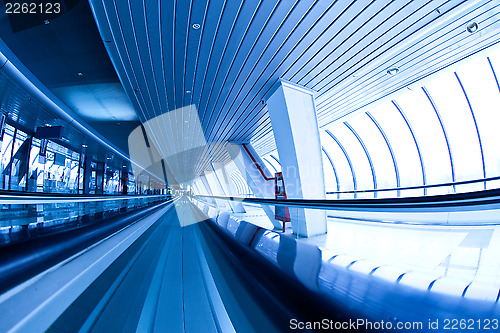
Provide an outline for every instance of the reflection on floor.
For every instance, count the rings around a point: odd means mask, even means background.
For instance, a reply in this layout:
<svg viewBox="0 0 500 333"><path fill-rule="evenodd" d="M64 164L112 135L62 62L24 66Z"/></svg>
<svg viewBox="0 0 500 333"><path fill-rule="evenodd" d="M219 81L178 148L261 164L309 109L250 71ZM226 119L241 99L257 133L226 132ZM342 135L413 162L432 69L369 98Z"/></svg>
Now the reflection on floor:
<svg viewBox="0 0 500 333"><path fill-rule="evenodd" d="M328 217L328 234L301 239L301 241L316 245L323 250L323 257L335 264L382 278L421 289L494 301L498 299L500 284L500 226L458 226L410 225L369 222ZM255 205L245 205L246 214L232 214L238 218L272 230L272 224L262 209ZM290 223L287 223L286 233L293 237Z"/></svg>

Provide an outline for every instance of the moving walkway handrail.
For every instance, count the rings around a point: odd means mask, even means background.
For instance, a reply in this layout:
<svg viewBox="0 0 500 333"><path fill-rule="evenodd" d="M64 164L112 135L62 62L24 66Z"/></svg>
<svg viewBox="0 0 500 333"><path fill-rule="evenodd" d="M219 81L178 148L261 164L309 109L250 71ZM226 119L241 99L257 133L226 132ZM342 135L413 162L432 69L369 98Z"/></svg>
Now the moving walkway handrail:
<svg viewBox="0 0 500 333"><path fill-rule="evenodd" d="M63 202L96 202L109 201L124 200L145 199L164 198L168 198L169 194L161 195L149 195L145 196L135 195L120 195L122 196L110 195L78 195L74 194L66 195L62 194L54 195L42 195L31 193L29 195L17 193L8 194L6 193L0 193L0 204L29 204Z"/></svg>
<svg viewBox="0 0 500 333"><path fill-rule="evenodd" d="M35 238L7 244L0 246L0 294L44 270L120 230L134 223L158 210L163 207L172 204L172 201L165 201L154 205L137 210L131 211L107 218L99 223L93 223L76 227Z"/></svg>
<svg viewBox="0 0 500 333"><path fill-rule="evenodd" d="M50 192L38 192L30 191L8 190L4 190L0 189L0 195L28 196L38 196L59 197L63 197L61 196L68 197L139 197L159 195L169 195L167 194L149 194L145 195L145 194L140 195L132 194L90 194L72 193Z"/></svg>
<svg viewBox="0 0 500 333"><path fill-rule="evenodd" d="M382 198L342 199L282 199L260 198L226 197L218 196L196 195L195 198L210 198L242 202L247 202L271 205L275 206L296 207L320 209L369 209L380 208L389 209L396 208L401 209L414 208L421 209L425 208L438 209L445 207L459 207L471 209L475 206L484 205L500 205L500 189L492 189L473 192L445 194L440 195L408 197Z"/></svg>
<svg viewBox="0 0 500 333"><path fill-rule="evenodd" d="M451 182L447 183L435 184L414 186L402 187L387 188L379 189L359 190L339 191L329 191L325 194L345 194L364 193L368 193L392 191L398 191L420 189L435 188L440 187L461 185L479 183L485 182L489 181L500 180L500 176L495 176L497 177L492 177L472 180Z"/></svg>

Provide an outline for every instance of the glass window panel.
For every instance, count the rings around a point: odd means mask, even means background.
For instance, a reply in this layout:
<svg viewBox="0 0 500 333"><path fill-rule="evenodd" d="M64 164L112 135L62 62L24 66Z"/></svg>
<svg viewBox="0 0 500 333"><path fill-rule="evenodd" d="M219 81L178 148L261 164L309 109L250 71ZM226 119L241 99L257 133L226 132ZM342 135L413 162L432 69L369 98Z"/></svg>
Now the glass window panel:
<svg viewBox="0 0 500 333"><path fill-rule="evenodd" d="M396 99L398 103L404 112L408 120L411 125L420 148L425 170L427 184L438 184L452 182L452 173L449 153L444 134L438 118L428 99L422 89L412 91L408 91ZM447 194L450 189L443 187L427 189L427 195Z"/></svg>
<svg viewBox="0 0 500 333"><path fill-rule="evenodd" d="M78 165L79 161L77 160L73 160L73 159L68 161L69 171L69 176L68 174L69 182L69 187L70 193L78 193Z"/></svg>
<svg viewBox="0 0 500 333"><path fill-rule="evenodd" d="M11 168L11 184L10 189L13 190L24 191L26 185L27 161L30 143L29 139L27 134L17 129L13 147L13 152Z"/></svg>
<svg viewBox="0 0 500 333"><path fill-rule="evenodd" d="M47 150L45 159L44 170L44 182L43 186L44 192L56 192L56 182L55 178L56 178L54 174L58 166L54 166L54 153L50 151Z"/></svg>
<svg viewBox="0 0 500 333"><path fill-rule="evenodd" d="M495 46L497 47L491 47L484 51L487 56L489 58L494 70L498 80L500 80L500 46Z"/></svg>
<svg viewBox="0 0 500 333"><path fill-rule="evenodd" d="M264 156L265 160L273 166L274 168L271 167L271 168L268 167L270 172L274 175L275 172L281 172L282 170L280 163L278 163L275 159L276 158L279 162L279 156L276 149L273 151L265 155Z"/></svg>
<svg viewBox="0 0 500 333"><path fill-rule="evenodd" d="M37 181L39 172L43 173L43 165L39 164L40 140L36 138L32 138L32 142L29 156L29 160L28 179L27 190L31 192L37 192ZM41 167L41 171L39 170Z"/></svg>
<svg viewBox="0 0 500 333"><path fill-rule="evenodd" d="M337 191L337 185L334 171L330 162L328 158L324 152L322 151L323 166L325 182L325 191L328 192L333 192ZM334 194L335 198L338 196Z"/></svg>
<svg viewBox="0 0 500 333"><path fill-rule="evenodd" d="M352 173L347 160L344 154L340 148L337 144L326 132L322 131L320 135L321 135L321 142L323 146L328 152L334 164L336 169L339 182L340 191L350 191L354 190L353 179ZM340 197L342 199L354 198L354 194L341 194Z"/></svg>
<svg viewBox="0 0 500 333"><path fill-rule="evenodd" d="M458 68L457 72L463 85L473 109L480 132L485 161L486 177L494 177L500 175L500 150L497 148L500 141L500 132L497 125L500 124L500 114L498 107L500 104L500 96L493 72L486 58L486 57L474 59L465 63ZM487 183L488 188L492 188L494 182Z"/></svg>
<svg viewBox="0 0 500 333"><path fill-rule="evenodd" d="M39 160L39 168L38 175L43 177L43 192L62 193L78 193L78 172L79 154L68 149L52 141L48 141L47 146L46 158L40 157ZM83 177L83 172L81 172L80 177ZM39 187L41 185L39 181L37 181Z"/></svg>
<svg viewBox="0 0 500 333"><path fill-rule="evenodd" d="M274 174L274 173L278 172L274 166L274 165L270 163L270 159L268 158L264 158L262 159L266 167L273 176Z"/></svg>
<svg viewBox="0 0 500 333"><path fill-rule="evenodd" d="M360 136L368 151L374 167L377 181L377 186L379 189L386 188L393 188L397 187L396 173L390 151L381 133L371 119L364 112L348 121L348 122L358 134ZM396 191L377 192L377 198L390 197L398 196Z"/></svg>
<svg viewBox="0 0 500 333"><path fill-rule="evenodd" d="M130 194L136 194L137 186L136 188L135 177L132 173L129 173L127 184L127 193Z"/></svg>
<svg viewBox="0 0 500 333"><path fill-rule="evenodd" d="M401 187L416 186L423 185L421 165L417 149L410 131L402 116L393 104L389 101L379 105L371 111L372 116L375 118L385 133L392 146L398 166ZM418 189L416 190L407 190L401 192L401 196L418 196L423 195L423 190Z"/></svg>
<svg viewBox="0 0 500 333"><path fill-rule="evenodd" d="M426 86L438 109L449 140L453 161L456 181L476 179L483 179L481 156L478 139L472 116L465 97L461 88L453 72L446 72L434 78L427 86ZM481 190L483 184L457 185L457 192Z"/></svg>
<svg viewBox="0 0 500 333"><path fill-rule="evenodd" d="M2 189L8 189L8 185L10 180L10 163L12 155L12 149L14 141L14 133L15 129L10 125L6 124L4 130L2 138L1 153L1 161L0 165L1 177L1 181L0 179Z"/></svg>
<svg viewBox="0 0 500 333"><path fill-rule="evenodd" d="M233 185L237 192L237 195L244 197L253 196L253 193L240 172L235 166L231 171L229 175L229 177ZM232 163L229 163L234 165L233 161Z"/></svg>
<svg viewBox="0 0 500 333"><path fill-rule="evenodd" d="M341 123L331 129L332 134L334 134L343 146L347 153L351 161L355 173L358 190L370 190L374 188L372 173L368 159L361 145L353 133L348 128L345 124ZM357 198L373 198L373 193L358 193Z"/></svg>
<svg viewBox="0 0 500 333"><path fill-rule="evenodd" d="M103 190L105 194L115 194L117 189L117 184L115 181L115 173L117 173L117 171L109 167L105 167L106 171L105 170L104 177Z"/></svg>

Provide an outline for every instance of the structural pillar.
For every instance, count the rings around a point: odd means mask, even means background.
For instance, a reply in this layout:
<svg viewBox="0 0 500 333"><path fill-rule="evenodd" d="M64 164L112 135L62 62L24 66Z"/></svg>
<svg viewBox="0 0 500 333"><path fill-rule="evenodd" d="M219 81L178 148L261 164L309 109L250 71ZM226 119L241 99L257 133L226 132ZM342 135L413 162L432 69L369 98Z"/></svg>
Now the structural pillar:
<svg viewBox="0 0 500 333"><path fill-rule="evenodd" d="M84 173L83 178L83 194L89 194L90 192L90 185L92 178L91 160L88 156L84 156L84 164L83 169Z"/></svg>
<svg viewBox="0 0 500 333"><path fill-rule="evenodd" d="M205 189L207 195L212 196L213 196L213 194L211 190L207 179L205 175L203 174L199 176L202 184Z"/></svg>
<svg viewBox="0 0 500 333"><path fill-rule="evenodd" d="M120 173L121 177L120 176L121 188L121 194L123 195L127 195L128 193L128 177L129 173L128 168L124 167L121 171Z"/></svg>
<svg viewBox="0 0 500 333"><path fill-rule="evenodd" d="M200 194L204 195L213 196L213 194L211 190L207 179L205 175L206 174L201 174L199 178L200 182L198 182L200 189ZM206 198L206 200L208 200L212 203L210 204L216 205L216 203L214 199L212 198Z"/></svg>
<svg viewBox="0 0 500 333"><path fill-rule="evenodd" d="M208 184L208 188L210 189L211 195L224 197L226 196L223 189L218 180L215 171L205 171L204 174L206 180ZM225 200L219 199L215 199L216 204L219 208L224 209L228 209L230 208L227 201Z"/></svg>
<svg viewBox="0 0 500 333"><path fill-rule="evenodd" d="M282 169L287 199L325 199L325 187L319 130L316 115L314 96L314 91L284 80L280 80L273 88L265 98L270 117ZM306 237L327 233L326 220L326 212L321 210L298 208L290 209L292 228L295 235Z"/></svg>
<svg viewBox="0 0 500 333"><path fill-rule="evenodd" d="M104 183L105 163L103 162L97 162L96 173L96 181L95 194L101 194L101 196L104 192Z"/></svg>
<svg viewBox="0 0 500 333"><path fill-rule="evenodd" d="M232 143L228 143L226 149L236 166L240 172L256 198L275 199L274 178L261 159L250 144L243 145ZM260 205L273 225L275 229L279 230L283 229L281 223L275 219L275 213L271 206L267 205Z"/></svg>
<svg viewBox="0 0 500 333"><path fill-rule="evenodd" d="M227 196L234 196L238 195L235 189L229 180L228 173L227 175L225 164L219 162L217 163L212 163L214 171L221 186ZM229 204L234 213L245 213L245 210L241 202L235 201L229 201Z"/></svg>

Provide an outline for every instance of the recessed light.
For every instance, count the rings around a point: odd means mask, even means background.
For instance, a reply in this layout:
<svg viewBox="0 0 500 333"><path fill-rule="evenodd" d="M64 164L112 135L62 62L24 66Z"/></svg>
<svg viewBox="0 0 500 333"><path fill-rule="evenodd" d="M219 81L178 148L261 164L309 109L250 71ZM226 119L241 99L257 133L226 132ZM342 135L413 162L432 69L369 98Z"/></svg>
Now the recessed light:
<svg viewBox="0 0 500 333"><path fill-rule="evenodd" d="M478 29L478 24L475 22L470 22L468 23L466 28L467 32L471 33L475 33Z"/></svg>
<svg viewBox="0 0 500 333"><path fill-rule="evenodd" d="M201 25L197 23L196 23L192 25L192 28L196 30L200 29L201 27Z"/></svg>
<svg viewBox="0 0 500 333"><path fill-rule="evenodd" d="M112 159L110 158L112 157L107 157L108 160Z"/></svg>
<svg viewBox="0 0 500 333"><path fill-rule="evenodd" d="M386 70L387 74L391 75L395 75L399 72L399 68L397 67L392 67Z"/></svg>
<svg viewBox="0 0 500 333"><path fill-rule="evenodd" d="M83 149L84 148L87 148L89 146L85 144L82 144Z"/></svg>

